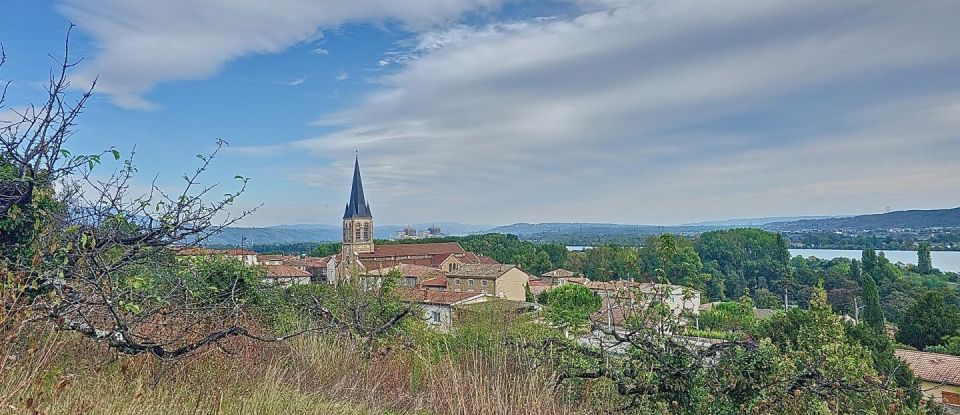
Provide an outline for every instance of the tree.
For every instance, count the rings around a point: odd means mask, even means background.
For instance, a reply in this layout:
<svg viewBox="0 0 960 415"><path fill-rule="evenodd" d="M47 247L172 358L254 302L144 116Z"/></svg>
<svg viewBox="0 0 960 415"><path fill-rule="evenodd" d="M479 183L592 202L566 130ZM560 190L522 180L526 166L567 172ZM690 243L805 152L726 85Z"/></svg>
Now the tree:
<svg viewBox="0 0 960 415"><path fill-rule="evenodd" d="M600 310L602 302L601 298L588 288L578 284L565 284L544 292L549 294L545 296L547 308L547 317L556 325L566 332L570 329L575 329L589 322L591 315Z"/></svg>
<svg viewBox="0 0 960 415"><path fill-rule="evenodd" d="M861 254L863 272L872 276L877 277L880 266L878 256L875 250L867 248L862 250L862 256Z"/></svg>
<svg viewBox="0 0 960 415"><path fill-rule="evenodd" d="M529 283L525 283L524 289L525 291L525 301L528 302L536 302L536 298L530 288Z"/></svg>
<svg viewBox="0 0 960 415"><path fill-rule="evenodd" d="M41 322L80 334L126 354L150 354L165 359L177 358L236 335L275 341L277 337L256 335L247 329L245 307L261 284L251 270L224 263L199 264L177 259L172 246L201 244L206 238L248 215L252 210L229 211L247 186L248 179L236 175L236 188L216 198L217 185L201 184L201 177L208 173L212 162L227 143L221 140L211 153L198 155L199 167L183 176L184 183L179 192L153 185L143 192L135 192L132 184L136 170L131 153L111 174L92 173L104 160L120 161L121 153L113 148L89 155L72 154L67 147L79 117L94 86L71 98L68 72L80 62L69 55L69 30L65 50L50 75L43 104L13 111L14 120L0 127L0 228L3 239L0 251L0 276L5 280L2 290L7 315L25 322ZM6 98L0 90L0 107Z"/></svg>
<svg viewBox="0 0 960 415"><path fill-rule="evenodd" d="M879 293L874 279L868 274L862 274L863 283L864 319L866 323L879 333L885 333L885 322L880 302Z"/></svg>
<svg viewBox="0 0 960 415"><path fill-rule="evenodd" d="M912 304L905 313L896 336L898 342L921 349L940 344L943 338L951 335L955 335L960 327L960 311L956 306L948 305L945 301L943 295L937 292L930 292Z"/></svg>
<svg viewBox="0 0 960 415"><path fill-rule="evenodd" d="M850 265L850 276L857 284L861 283L862 274L861 265L860 261L853 259Z"/></svg>
<svg viewBox="0 0 960 415"><path fill-rule="evenodd" d="M927 275L932 273L933 271L931 252L931 247L928 242L924 242L919 245L918 252L918 263L917 270L920 274Z"/></svg>

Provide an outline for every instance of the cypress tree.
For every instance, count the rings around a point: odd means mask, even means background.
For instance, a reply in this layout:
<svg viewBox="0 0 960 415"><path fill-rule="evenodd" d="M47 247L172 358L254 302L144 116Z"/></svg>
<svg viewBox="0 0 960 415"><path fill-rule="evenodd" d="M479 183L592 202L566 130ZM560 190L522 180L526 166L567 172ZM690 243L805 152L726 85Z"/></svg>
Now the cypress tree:
<svg viewBox="0 0 960 415"><path fill-rule="evenodd" d="M851 278L858 283L862 284L861 277L862 279L862 273L860 263L860 261L853 259L851 262L850 270L851 272Z"/></svg>
<svg viewBox="0 0 960 415"><path fill-rule="evenodd" d="M885 333L885 325L883 313L880 303L878 288L873 278L865 272L862 276L863 283L864 317L865 322L873 328L879 333Z"/></svg>
<svg viewBox="0 0 960 415"><path fill-rule="evenodd" d="M931 252L929 243L924 242L919 245L918 254L918 265L917 269L920 274L926 275L932 273L933 269L932 262Z"/></svg>
<svg viewBox="0 0 960 415"><path fill-rule="evenodd" d="M864 273L872 275L876 275L878 266L878 259L876 251L872 249L864 249L862 252L862 267Z"/></svg>

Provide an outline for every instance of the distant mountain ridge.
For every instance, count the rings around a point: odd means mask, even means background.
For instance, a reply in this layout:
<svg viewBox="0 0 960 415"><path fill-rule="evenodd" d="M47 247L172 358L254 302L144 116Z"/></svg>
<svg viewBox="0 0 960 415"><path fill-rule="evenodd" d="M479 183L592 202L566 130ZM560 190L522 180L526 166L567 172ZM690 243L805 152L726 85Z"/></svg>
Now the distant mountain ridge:
<svg viewBox="0 0 960 415"><path fill-rule="evenodd" d="M773 223L786 222L792 222L804 220L814 220L847 217L842 215L834 215L830 216L807 216L785 217L772 217L750 218L729 219L714 221L707 221L683 224L683 226L759 226Z"/></svg>
<svg viewBox="0 0 960 415"><path fill-rule="evenodd" d="M916 210L896 211L887 213L820 219L813 219L784 222L770 223L763 226L764 229L776 231L817 231L840 230L872 230L901 228L918 229L939 227L944 228L951 228L960 227L960 207L948 209Z"/></svg>
<svg viewBox="0 0 960 415"><path fill-rule="evenodd" d="M309 242L339 242L342 238L342 225L318 224L281 224L265 227L230 227L204 241L204 245L228 246L278 244ZM406 225L375 225L375 238L382 239L388 239L394 237L397 232L412 226L416 229L422 231L433 225L439 226L445 235L465 235L492 228L494 225L474 225L451 222L434 222Z"/></svg>
<svg viewBox="0 0 960 415"><path fill-rule="evenodd" d="M679 225L640 225L605 223L518 223L502 226L465 224L453 222L422 223L409 225L376 225L375 238L390 239L410 225L421 231L433 225L440 226L444 234L453 236L483 233L495 233L512 234L524 239L538 241L560 241L590 243L603 243L617 240L634 243L649 235L664 233L695 234L713 230L740 227L755 227L771 231L788 232L843 230L871 230L901 228L919 229L936 227L951 228L960 228L960 207L950 209L912 210L853 216L821 216L753 218L703 222ZM333 242L342 240L341 226L326 224L285 224L266 227L231 227L205 241L209 245L249 245L309 242Z"/></svg>

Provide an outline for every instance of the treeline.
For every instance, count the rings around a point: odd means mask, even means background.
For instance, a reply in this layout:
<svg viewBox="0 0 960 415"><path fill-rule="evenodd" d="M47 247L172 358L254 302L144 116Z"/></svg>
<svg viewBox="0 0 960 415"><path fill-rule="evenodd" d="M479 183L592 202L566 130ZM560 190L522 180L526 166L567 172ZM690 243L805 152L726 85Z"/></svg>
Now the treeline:
<svg viewBox="0 0 960 415"><path fill-rule="evenodd" d="M955 251L960 250L960 230L954 229L947 229L938 231L909 231L892 234L885 232L877 232L869 231L862 234L852 235L829 232L815 232L785 233L792 246L813 249L844 249L859 250L864 249L887 250L917 250L921 243L930 243L931 249L941 251Z"/></svg>

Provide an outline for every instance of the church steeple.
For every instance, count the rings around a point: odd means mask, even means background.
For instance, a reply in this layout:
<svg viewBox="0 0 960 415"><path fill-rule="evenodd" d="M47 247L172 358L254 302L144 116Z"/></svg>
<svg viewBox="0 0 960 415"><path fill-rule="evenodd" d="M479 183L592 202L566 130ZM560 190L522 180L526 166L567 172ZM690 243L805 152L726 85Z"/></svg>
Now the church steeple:
<svg viewBox="0 0 960 415"><path fill-rule="evenodd" d="M350 198L346 206L343 218L343 229L342 252L344 258L355 258L358 254L374 252L374 237L373 220L369 205L366 201L363 190L358 157L355 162Z"/></svg>
<svg viewBox="0 0 960 415"><path fill-rule="evenodd" d="M345 209L343 219L358 218L372 218L369 205L365 200L362 183L358 159L356 158L350 197Z"/></svg>

